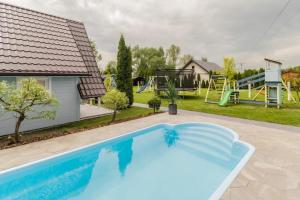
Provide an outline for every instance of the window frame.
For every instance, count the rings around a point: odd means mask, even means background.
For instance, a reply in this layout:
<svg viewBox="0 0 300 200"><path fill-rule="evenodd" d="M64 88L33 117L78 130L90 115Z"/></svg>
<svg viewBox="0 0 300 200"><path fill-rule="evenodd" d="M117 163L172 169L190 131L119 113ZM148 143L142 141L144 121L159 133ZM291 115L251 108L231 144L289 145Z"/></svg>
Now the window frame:
<svg viewBox="0 0 300 200"><path fill-rule="evenodd" d="M18 89L20 85L19 84L20 81L24 79L32 78L37 80L38 81L45 81L45 88L51 95L52 89L52 81L51 77L34 76L33 76L23 76L19 77L16 77L16 84Z"/></svg>

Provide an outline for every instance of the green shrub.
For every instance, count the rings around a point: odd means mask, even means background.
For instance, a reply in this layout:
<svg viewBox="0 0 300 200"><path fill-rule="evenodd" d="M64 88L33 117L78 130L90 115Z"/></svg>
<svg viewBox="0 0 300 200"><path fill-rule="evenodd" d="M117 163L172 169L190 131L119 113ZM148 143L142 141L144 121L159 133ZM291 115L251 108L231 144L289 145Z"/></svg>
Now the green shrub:
<svg viewBox="0 0 300 200"><path fill-rule="evenodd" d="M206 84L205 80L202 80L201 83L201 88L206 88Z"/></svg>
<svg viewBox="0 0 300 200"><path fill-rule="evenodd" d="M160 109L161 103L161 99L158 97L156 96L154 97L148 101L149 108L152 108L154 112L154 113Z"/></svg>
<svg viewBox="0 0 300 200"><path fill-rule="evenodd" d="M207 88L209 87L209 83L208 79L205 83L206 86L204 87Z"/></svg>

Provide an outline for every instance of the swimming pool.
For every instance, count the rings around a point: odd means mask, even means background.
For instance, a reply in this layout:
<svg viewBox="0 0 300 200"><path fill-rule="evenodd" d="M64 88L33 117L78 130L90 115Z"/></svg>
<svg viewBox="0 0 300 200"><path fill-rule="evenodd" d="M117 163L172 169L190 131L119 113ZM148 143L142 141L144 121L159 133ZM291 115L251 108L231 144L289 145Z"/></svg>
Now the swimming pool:
<svg viewBox="0 0 300 200"><path fill-rule="evenodd" d="M207 123L186 123L177 125L167 124L160 124L140 130L115 138L32 163L5 171L0 172L0 199L19 199L26 200L45 199L108 200L178 200L187 199L191 200L218 199L224 192L254 152L254 146L238 140L237 134L227 128Z"/></svg>

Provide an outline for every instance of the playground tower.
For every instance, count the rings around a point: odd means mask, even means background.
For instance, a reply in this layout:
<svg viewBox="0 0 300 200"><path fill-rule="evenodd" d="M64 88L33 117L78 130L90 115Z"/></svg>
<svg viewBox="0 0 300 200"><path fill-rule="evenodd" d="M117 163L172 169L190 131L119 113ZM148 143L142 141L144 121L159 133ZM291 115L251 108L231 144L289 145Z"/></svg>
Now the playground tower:
<svg viewBox="0 0 300 200"><path fill-rule="evenodd" d="M282 104L282 98L283 100L282 94L283 96L282 89L283 89L281 75L281 69L282 63L277 61L272 60L265 58L266 63L265 74L265 107L266 107L274 105L278 107L279 109Z"/></svg>

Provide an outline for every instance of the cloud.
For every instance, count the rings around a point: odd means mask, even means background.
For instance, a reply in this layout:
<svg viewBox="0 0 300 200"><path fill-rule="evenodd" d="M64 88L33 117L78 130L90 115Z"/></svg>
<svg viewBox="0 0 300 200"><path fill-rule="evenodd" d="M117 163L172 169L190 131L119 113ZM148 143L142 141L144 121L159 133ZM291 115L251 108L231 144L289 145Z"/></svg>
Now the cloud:
<svg viewBox="0 0 300 200"><path fill-rule="evenodd" d="M145 0L141 1L133 0L49 0L6 0L6 2L84 22L90 37L95 40L104 58L103 64L114 58L116 53L119 36L123 33L128 43L133 46L138 44L142 46L162 46L166 48L173 43L180 45L183 53L190 53L196 58L206 57L210 60L222 64L223 56L232 56L236 58L236 62L241 62L250 67L262 66L264 57L282 60L286 65L300 65L299 47L300 43L300 27L299 23L300 17L300 1L292 0L287 8L270 30L266 30L287 1L277 0L226 0L191 0L187 1L181 0Z"/></svg>

